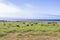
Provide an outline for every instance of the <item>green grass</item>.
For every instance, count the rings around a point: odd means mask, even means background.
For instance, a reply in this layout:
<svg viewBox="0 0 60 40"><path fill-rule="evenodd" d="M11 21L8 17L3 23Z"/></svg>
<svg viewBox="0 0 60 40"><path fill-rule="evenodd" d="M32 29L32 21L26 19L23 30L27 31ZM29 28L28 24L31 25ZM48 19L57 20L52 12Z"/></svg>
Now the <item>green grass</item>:
<svg viewBox="0 0 60 40"><path fill-rule="evenodd" d="M24 33L29 32L32 34L34 33L38 33L44 35L42 34L49 35L50 35L56 32L60 32L60 25L59 21L56 25L55 23L55 27L53 24L48 24L48 22L36 22L39 24L35 24L35 22L24 22L26 23L22 22L0 22L0 36L6 35L7 33L14 32ZM16 26L19 25L19 27ZM33 24L32 26L30 25ZM28 23L28 27L27 25ZM4 26L4 24L5 24L5 25Z"/></svg>

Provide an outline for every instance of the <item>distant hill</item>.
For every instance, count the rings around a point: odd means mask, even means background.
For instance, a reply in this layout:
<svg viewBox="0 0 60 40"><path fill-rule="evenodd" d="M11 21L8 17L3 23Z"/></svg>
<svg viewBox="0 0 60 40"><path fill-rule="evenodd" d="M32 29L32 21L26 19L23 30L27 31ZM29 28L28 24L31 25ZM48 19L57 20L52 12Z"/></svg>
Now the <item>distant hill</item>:
<svg viewBox="0 0 60 40"><path fill-rule="evenodd" d="M17 18L10 18L4 17L6 18L0 18L0 22L7 21L60 21L60 19L29 19Z"/></svg>

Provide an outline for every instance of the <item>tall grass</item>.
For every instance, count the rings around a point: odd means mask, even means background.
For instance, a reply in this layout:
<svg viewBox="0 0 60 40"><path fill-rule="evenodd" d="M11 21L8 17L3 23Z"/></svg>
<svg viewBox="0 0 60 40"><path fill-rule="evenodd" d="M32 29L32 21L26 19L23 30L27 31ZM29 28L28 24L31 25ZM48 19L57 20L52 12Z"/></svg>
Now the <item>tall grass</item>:
<svg viewBox="0 0 60 40"><path fill-rule="evenodd" d="M59 26L60 23L56 23L56 24L52 22L51 23L45 22L35 22L37 23L33 22L28 23L30 22L7 22L3 23L5 22L0 22L0 36L6 35L7 33L14 32L24 33L28 32L35 33L33 32L38 32L44 34L50 33L51 35L51 33L60 32L60 24ZM18 24L18 25L17 26L17 24Z"/></svg>

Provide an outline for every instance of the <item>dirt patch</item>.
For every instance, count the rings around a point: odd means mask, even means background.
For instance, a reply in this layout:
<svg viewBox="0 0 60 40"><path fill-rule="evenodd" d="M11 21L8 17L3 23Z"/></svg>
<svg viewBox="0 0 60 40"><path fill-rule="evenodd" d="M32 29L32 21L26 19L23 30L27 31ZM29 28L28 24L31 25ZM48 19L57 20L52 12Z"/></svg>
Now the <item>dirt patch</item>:
<svg viewBox="0 0 60 40"><path fill-rule="evenodd" d="M22 35L18 33L10 33L5 36L3 37L0 37L0 40L60 40L60 37L59 36L55 36L54 38L54 36L50 36L40 35L36 35L24 34Z"/></svg>

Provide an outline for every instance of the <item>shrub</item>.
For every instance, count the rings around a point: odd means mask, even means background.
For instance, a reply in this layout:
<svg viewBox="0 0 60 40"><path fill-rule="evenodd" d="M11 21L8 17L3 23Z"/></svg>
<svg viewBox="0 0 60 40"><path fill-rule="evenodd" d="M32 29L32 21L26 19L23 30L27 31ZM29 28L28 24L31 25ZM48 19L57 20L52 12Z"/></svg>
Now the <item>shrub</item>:
<svg viewBox="0 0 60 40"><path fill-rule="evenodd" d="M1 34L0 37L2 37L6 35L7 34Z"/></svg>
<svg viewBox="0 0 60 40"><path fill-rule="evenodd" d="M51 22L48 22L48 24L51 24Z"/></svg>
<svg viewBox="0 0 60 40"><path fill-rule="evenodd" d="M25 22L22 23L25 24Z"/></svg>
<svg viewBox="0 0 60 40"><path fill-rule="evenodd" d="M22 32L29 32L33 30L29 29L24 31Z"/></svg>
<svg viewBox="0 0 60 40"><path fill-rule="evenodd" d="M39 24L37 22L33 24Z"/></svg>
<svg viewBox="0 0 60 40"><path fill-rule="evenodd" d="M41 26L44 26L42 23Z"/></svg>
<svg viewBox="0 0 60 40"><path fill-rule="evenodd" d="M54 27L56 24L53 24Z"/></svg>
<svg viewBox="0 0 60 40"><path fill-rule="evenodd" d="M5 25L7 24L3 23L4 26L7 26Z"/></svg>
<svg viewBox="0 0 60 40"><path fill-rule="evenodd" d="M15 26L20 27L18 24Z"/></svg>
<svg viewBox="0 0 60 40"><path fill-rule="evenodd" d="M11 26L11 24L8 25Z"/></svg>
<svg viewBox="0 0 60 40"><path fill-rule="evenodd" d="M25 25L28 26L29 26L29 24Z"/></svg>
<svg viewBox="0 0 60 40"><path fill-rule="evenodd" d="M30 25L33 26L33 24Z"/></svg>

